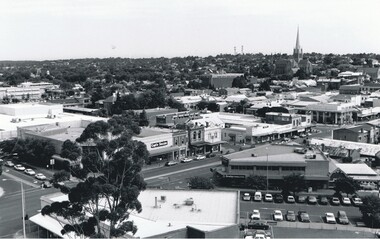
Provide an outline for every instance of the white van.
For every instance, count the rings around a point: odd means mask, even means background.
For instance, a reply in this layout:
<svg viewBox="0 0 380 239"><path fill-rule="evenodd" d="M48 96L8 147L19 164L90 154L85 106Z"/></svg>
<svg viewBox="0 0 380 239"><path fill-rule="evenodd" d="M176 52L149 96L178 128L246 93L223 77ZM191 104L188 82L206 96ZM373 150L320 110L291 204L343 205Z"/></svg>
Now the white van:
<svg viewBox="0 0 380 239"><path fill-rule="evenodd" d="M254 201L261 201L262 199L262 193L258 191L256 193L255 191L254 197Z"/></svg>

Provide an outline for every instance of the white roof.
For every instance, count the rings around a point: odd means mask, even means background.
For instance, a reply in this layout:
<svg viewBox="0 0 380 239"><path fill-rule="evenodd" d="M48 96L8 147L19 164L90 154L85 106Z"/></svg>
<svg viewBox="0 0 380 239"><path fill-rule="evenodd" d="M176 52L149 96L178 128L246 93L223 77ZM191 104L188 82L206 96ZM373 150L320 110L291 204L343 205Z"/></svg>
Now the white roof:
<svg viewBox="0 0 380 239"><path fill-rule="evenodd" d="M356 164L350 163L346 163L348 164L336 164L336 166L342 170L346 175L370 175L377 176L377 173L366 164L362 163Z"/></svg>
<svg viewBox="0 0 380 239"><path fill-rule="evenodd" d="M312 139L311 140L311 144L321 145L324 144L325 146L336 147L342 147L348 149L353 149L360 150L360 155L370 156L375 157L376 153L380 151L380 145L362 143L347 141L337 140L324 138L322 139L318 139L314 138Z"/></svg>

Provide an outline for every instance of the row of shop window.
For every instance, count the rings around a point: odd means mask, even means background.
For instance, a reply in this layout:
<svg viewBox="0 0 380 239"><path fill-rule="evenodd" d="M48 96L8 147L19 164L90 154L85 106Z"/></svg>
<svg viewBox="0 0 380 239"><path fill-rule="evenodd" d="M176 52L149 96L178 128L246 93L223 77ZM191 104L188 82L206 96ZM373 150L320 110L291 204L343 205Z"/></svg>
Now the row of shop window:
<svg viewBox="0 0 380 239"><path fill-rule="evenodd" d="M280 170L280 166L257 166L239 165L231 165L231 169L234 170L254 170L254 167L256 167L256 170L263 170L274 171L278 171ZM305 171L305 167L296 167L282 166L281 169L283 171Z"/></svg>

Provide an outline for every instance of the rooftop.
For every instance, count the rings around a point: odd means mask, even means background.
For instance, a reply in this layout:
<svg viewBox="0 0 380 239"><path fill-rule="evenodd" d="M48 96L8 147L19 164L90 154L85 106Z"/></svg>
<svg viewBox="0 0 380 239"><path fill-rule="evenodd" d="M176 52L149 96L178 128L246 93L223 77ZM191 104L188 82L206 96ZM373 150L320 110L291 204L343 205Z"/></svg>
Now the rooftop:
<svg viewBox="0 0 380 239"><path fill-rule="evenodd" d="M362 163L356 164L350 163L347 163L343 164L336 164L336 167L340 168L346 175L370 175L377 176L377 173L366 164Z"/></svg>
<svg viewBox="0 0 380 239"><path fill-rule="evenodd" d="M171 133L174 131L178 131L176 130L162 128L158 128L142 127L141 130L140 134L135 136L136 137L142 138L147 137L155 136L164 134Z"/></svg>
<svg viewBox="0 0 380 239"><path fill-rule="evenodd" d="M325 138L321 139L313 138L309 144L320 145L324 144L325 146L336 147L340 147L350 149L356 149L360 150L360 155L370 156L374 157L380 150L380 145L362 143L346 141L330 139Z"/></svg>

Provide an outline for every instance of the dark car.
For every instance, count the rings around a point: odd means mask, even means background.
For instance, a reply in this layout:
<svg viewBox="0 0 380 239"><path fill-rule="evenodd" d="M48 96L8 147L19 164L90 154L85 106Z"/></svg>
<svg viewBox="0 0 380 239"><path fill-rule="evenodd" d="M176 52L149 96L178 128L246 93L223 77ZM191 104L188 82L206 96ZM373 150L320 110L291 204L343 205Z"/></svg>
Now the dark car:
<svg viewBox="0 0 380 239"><path fill-rule="evenodd" d="M308 213L305 211L299 211L298 213L298 217L300 222L310 222L310 218Z"/></svg>
<svg viewBox="0 0 380 239"><path fill-rule="evenodd" d="M51 183L47 181L46 181L42 183L41 186L43 188L51 188L53 186L52 183Z"/></svg>
<svg viewBox="0 0 380 239"><path fill-rule="evenodd" d="M306 196L298 196L297 201L299 203L305 203L306 201Z"/></svg>
<svg viewBox="0 0 380 239"><path fill-rule="evenodd" d="M338 211L337 215L339 223L342 224L346 225L350 223L349 222L347 215L345 211Z"/></svg>
<svg viewBox="0 0 380 239"><path fill-rule="evenodd" d="M216 156L216 154L214 153L210 153L206 155L206 158L211 158Z"/></svg>
<svg viewBox="0 0 380 239"><path fill-rule="evenodd" d="M327 205L328 203L328 201L327 197L325 197L323 196L319 198L319 204L323 205Z"/></svg>
<svg viewBox="0 0 380 239"><path fill-rule="evenodd" d="M317 198L314 196L308 196L308 204L317 204Z"/></svg>
<svg viewBox="0 0 380 239"><path fill-rule="evenodd" d="M254 220L256 221L252 221L248 223L247 228L250 229L255 229L268 230L269 228L269 226L266 221L258 220Z"/></svg>
<svg viewBox="0 0 380 239"><path fill-rule="evenodd" d="M294 211L287 211L286 216L286 220L289 221L296 221L296 216Z"/></svg>
<svg viewBox="0 0 380 239"><path fill-rule="evenodd" d="M282 203L284 200L283 196L280 194L275 194L274 197L274 201L277 203Z"/></svg>

